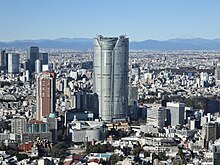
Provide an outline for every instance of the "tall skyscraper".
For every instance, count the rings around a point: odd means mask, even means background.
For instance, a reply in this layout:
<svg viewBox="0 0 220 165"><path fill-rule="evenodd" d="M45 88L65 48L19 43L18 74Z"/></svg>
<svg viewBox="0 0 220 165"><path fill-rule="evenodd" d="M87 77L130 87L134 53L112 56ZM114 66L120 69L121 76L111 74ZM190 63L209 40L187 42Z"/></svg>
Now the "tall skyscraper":
<svg viewBox="0 0 220 165"><path fill-rule="evenodd" d="M98 95L99 101L99 115L102 119L106 121L110 121L115 118L127 118L128 98L128 69L129 47L129 39L124 36L114 37L107 37L99 36L96 38L94 38L94 57L93 61L94 73L94 92Z"/></svg>
<svg viewBox="0 0 220 165"><path fill-rule="evenodd" d="M11 74L18 74L20 69L19 70L20 62L20 55L17 53L8 53L8 73Z"/></svg>
<svg viewBox="0 0 220 165"><path fill-rule="evenodd" d="M169 109L170 114L169 118L170 116L171 124L172 126L181 125L185 124L184 123L184 117L185 109L185 105L184 103L180 103L168 102L167 105L167 109Z"/></svg>
<svg viewBox="0 0 220 165"><path fill-rule="evenodd" d="M42 67L41 60L37 59L35 62L35 73L37 73L37 74L41 72L42 71Z"/></svg>
<svg viewBox="0 0 220 165"><path fill-rule="evenodd" d="M30 47L28 53L28 65L29 63L28 68L29 66L28 70L29 68L29 73L32 74L35 70L35 62L38 58L39 60L39 48L37 47Z"/></svg>
<svg viewBox="0 0 220 165"><path fill-rule="evenodd" d="M7 54L5 50L2 50L1 53L1 59L0 57L1 63L1 69L2 69L6 72L7 72L8 66L8 52Z"/></svg>
<svg viewBox="0 0 220 165"><path fill-rule="evenodd" d="M37 81L37 120L42 120L43 117L48 117L50 114L54 112L55 108L55 88L56 90L55 83L55 73L47 71L46 71L38 74Z"/></svg>
<svg viewBox="0 0 220 165"><path fill-rule="evenodd" d="M215 78L215 84L219 86L220 84L220 66L218 65L215 70L214 74Z"/></svg>
<svg viewBox="0 0 220 165"><path fill-rule="evenodd" d="M1 59L0 57L1 62L1 66L4 66L4 59L6 52L7 51L3 50L1 52Z"/></svg>
<svg viewBox="0 0 220 165"><path fill-rule="evenodd" d="M155 124L159 127L162 128L165 126L165 108L163 107L159 107L159 109L157 109L156 122Z"/></svg>
<svg viewBox="0 0 220 165"><path fill-rule="evenodd" d="M43 65L47 65L48 63L48 53L39 53L39 58L41 61L42 66Z"/></svg>

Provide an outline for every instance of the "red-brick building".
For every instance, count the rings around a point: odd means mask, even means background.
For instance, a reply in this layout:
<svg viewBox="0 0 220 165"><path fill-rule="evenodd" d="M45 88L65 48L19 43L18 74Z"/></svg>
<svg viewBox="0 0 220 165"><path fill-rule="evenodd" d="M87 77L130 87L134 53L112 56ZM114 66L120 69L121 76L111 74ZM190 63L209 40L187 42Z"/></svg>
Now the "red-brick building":
<svg viewBox="0 0 220 165"><path fill-rule="evenodd" d="M37 114L36 119L38 120L42 120L43 117L47 117L52 113L55 111L55 92L56 88L55 83L56 85L55 78L55 73L49 71L46 71L39 73L37 77Z"/></svg>

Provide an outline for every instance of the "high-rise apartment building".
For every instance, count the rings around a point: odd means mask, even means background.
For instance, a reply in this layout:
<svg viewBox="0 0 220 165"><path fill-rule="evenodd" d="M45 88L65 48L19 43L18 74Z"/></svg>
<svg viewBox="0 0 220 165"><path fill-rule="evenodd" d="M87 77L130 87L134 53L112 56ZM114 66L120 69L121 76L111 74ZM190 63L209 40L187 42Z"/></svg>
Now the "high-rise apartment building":
<svg viewBox="0 0 220 165"><path fill-rule="evenodd" d="M52 113L54 112L55 108L55 88L56 90L55 83L55 73L47 71L45 71L40 73L39 72L37 79L37 120L42 120L43 117L47 117Z"/></svg>
<svg viewBox="0 0 220 165"><path fill-rule="evenodd" d="M13 118L11 122L11 132L13 133L20 134L25 132L26 130L27 119L25 117L22 117L18 118Z"/></svg>
<svg viewBox="0 0 220 165"><path fill-rule="evenodd" d="M20 55L17 53L8 53L8 73L11 74L18 74L20 69L19 70L20 64Z"/></svg>
<svg viewBox="0 0 220 165"><path fill-rule="evenodd" d="M28 62L29 66L28 64L29 73L32 74L35 70L35 62L38 58L39 60L39 48L37 47L30 47L28 51Z"/></svg>
<svg viewBox="0 0 220 165"><path fill-rule="evenodd" d="M99 115L102 119L106 121L110 121L115 118L127 118L128 98L128 69L129 47L129 39L124 36L114 37L107 37L99 36L96 38L94 38L94 57L93 61L94 75L94 92L98 95L99 103Z"/></svg>

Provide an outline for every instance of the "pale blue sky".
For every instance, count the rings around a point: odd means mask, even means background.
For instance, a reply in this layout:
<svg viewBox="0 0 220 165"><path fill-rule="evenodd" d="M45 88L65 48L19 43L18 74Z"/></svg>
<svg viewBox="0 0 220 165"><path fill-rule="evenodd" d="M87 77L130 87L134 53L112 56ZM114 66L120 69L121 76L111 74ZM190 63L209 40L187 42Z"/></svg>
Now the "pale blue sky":
<svg viewBox="0 0 220 165"><path fill-rule="evenodd" d="M163 40L173 38L220 38L220 0L0 0L0 40L34 39L52 39L61 37L80 38L78 37L92 38L98 34L109 36L116 36L122 34L126 34L132 41L136 40L137 41L149 39Z"/></svg>

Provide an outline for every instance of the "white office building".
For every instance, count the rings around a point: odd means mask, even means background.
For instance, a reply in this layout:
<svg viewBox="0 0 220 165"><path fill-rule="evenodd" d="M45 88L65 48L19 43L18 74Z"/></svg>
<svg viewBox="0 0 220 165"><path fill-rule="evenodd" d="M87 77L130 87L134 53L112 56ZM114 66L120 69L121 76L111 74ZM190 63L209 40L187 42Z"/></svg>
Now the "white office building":
<svg viewBox="0 0 220 165"><path fill-rule="evenodd" d="M20 59L20 55L17 53L9 53L8 56L8 73L11 74L18 74L20 69L19 70Z"/></svg>

